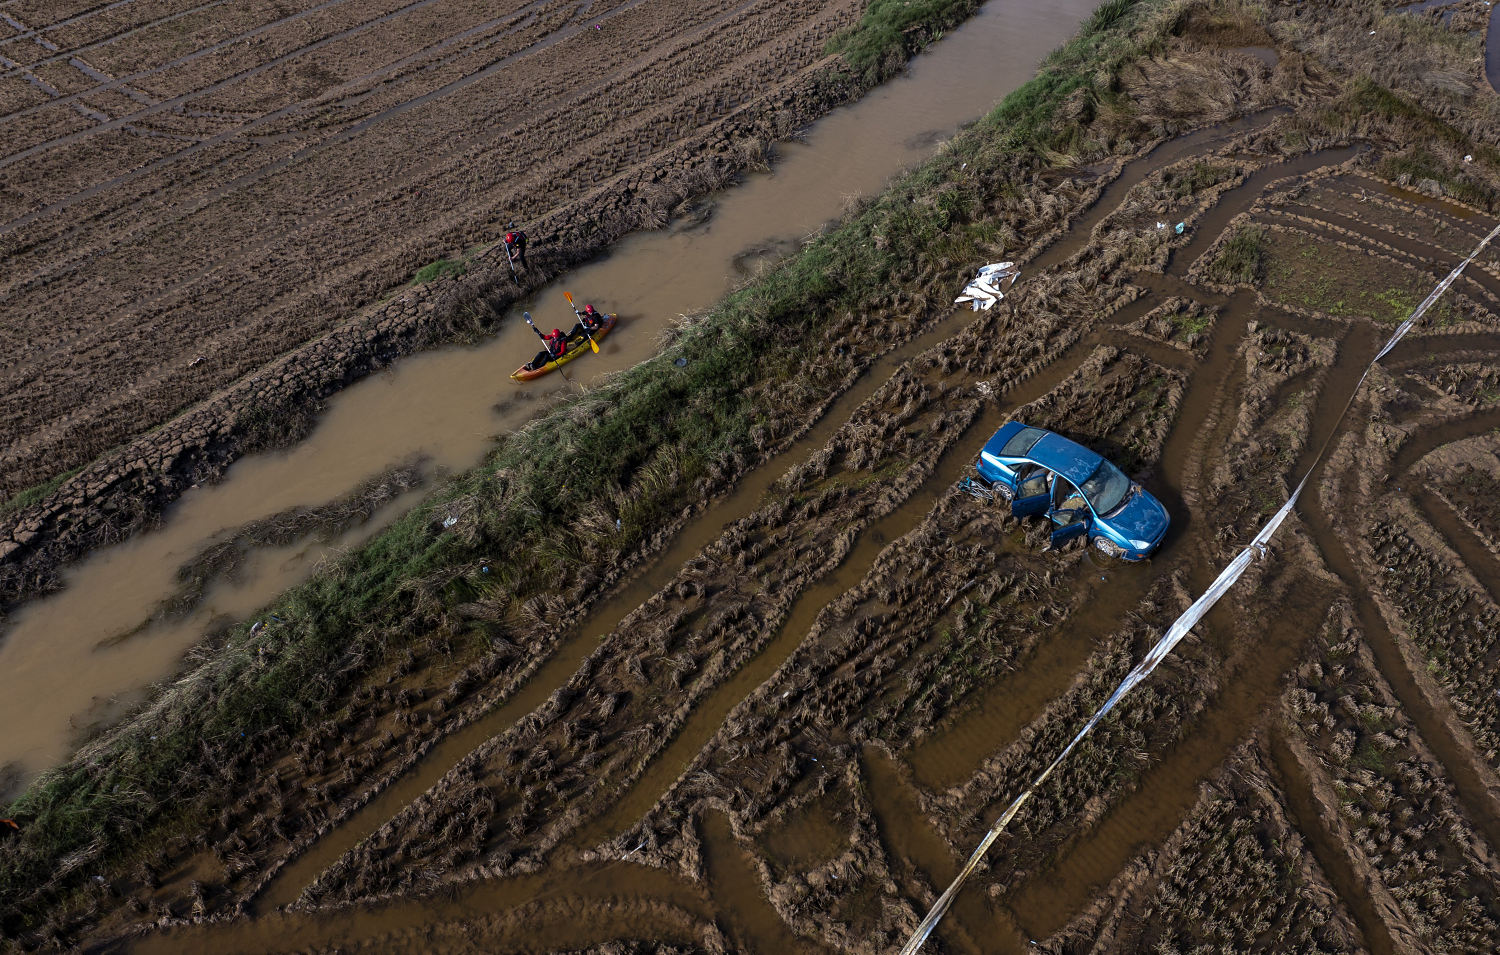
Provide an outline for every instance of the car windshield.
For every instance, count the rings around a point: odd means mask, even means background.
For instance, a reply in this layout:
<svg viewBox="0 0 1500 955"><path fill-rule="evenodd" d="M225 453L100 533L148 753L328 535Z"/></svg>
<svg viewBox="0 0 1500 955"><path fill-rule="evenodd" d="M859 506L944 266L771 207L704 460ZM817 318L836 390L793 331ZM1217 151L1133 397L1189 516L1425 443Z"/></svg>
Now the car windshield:
<svg viewBox="0 0 1500 955"><path fill-rule="evenodd" d="M1016 457L1024 455L1047 433L1043 430L1033 427L1024 427L1009 439L1001 449L1000 454L1007 457Z"/></svg>
<svg viewBox="0 0 1500 955"><path fill-rule="evenodd" d="M1131 480L1109 461L1103 460L1091 475L1079 487L1096 513L1102 516L1114 510L1123 502L1131 487Z"/></svg>

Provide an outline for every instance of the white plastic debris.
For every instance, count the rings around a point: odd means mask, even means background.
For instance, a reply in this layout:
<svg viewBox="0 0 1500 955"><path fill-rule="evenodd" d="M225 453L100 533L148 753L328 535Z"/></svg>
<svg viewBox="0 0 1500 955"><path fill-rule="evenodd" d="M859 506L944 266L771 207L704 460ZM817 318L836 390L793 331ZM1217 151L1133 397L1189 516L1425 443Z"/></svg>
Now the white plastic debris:
<svg viewBox="0 0 1500 955"><path fill-rule="evenodd" d="M988 264L980 269L976 278L966 286L960 295L955 300L955 304L970 304L973 310L988 310L1005 297L1003 291L1013 285L1020 274L1013 261Z"/></svg>
<svg viewBox="0 0 1500 955"><path fill-rule="evenodd" d="M443 520L442 525L445 528L450 528L457 523L458 517L450 515Z"/></svg>
<svg viewBox="0 0 1500 955"><path fill-rule="evenodd" d="M1469 163L1473 161L1473 157L1472 154L1466 154L1464 157L1464 162Z"/></svg>

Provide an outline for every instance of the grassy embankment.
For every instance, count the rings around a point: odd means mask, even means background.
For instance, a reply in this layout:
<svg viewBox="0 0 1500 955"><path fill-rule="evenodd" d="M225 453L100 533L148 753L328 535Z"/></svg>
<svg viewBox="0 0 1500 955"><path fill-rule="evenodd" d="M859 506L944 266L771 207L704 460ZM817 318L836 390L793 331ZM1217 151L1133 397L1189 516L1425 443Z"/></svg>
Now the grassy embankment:
<svg viewBox="0 0 1500 955"><path fill-rule="evenodd" d="M271 607L281 622L252 638L247 625L236 630L217 654L161 694L137 716L39 780L3 812L23 826L0 862L0 925L8 935L35 925L60 896L149 840L198 825L267 751L270 733L295 732L337 710L360 679L429 633L453 633L470 654L482 653L492 632L453 613L460 604L483 601L519 612L541 594L588 595L594 565L635 559L659 527L788 434L848 371L820 360L822 329L836 316L879 310L903 285L958 280L1004 243L985 207L1063 152L1096 159L1105 147L1082 138L1077 110L1126 110L1111 88L1120 68L1161 35L1161 24L1131 10L1163 4L1110 0L1036 77L930 162L776 270L732 294L707 314L680 329L664 352L538 420L499 446L480 468L455 479L387 531ZM936 34L975 8L972 0L905 5L876 0L859 30L839 39L854 69L879 78L918 33ZM441 517L458 508L468 515L460 533L440 530Z"/></svg>

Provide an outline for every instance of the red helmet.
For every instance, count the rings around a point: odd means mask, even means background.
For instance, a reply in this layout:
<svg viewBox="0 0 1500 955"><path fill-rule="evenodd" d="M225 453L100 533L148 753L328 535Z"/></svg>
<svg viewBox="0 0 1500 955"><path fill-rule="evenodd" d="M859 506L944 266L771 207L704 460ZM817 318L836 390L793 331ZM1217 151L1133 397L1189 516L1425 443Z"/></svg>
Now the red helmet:
<svg viewBox="0 0 1500 955"><path fill-rule="evenodd" d="M516 233L512 232L507 232L505 236L505 240L507 244L511 244L515 242Z"/></svg>
<svg viewBox="0 0 1500 955"><path fill-rule="evenodd" d="M596 314L595 307L591 304L587 304L584 311L588 314L592 315Z"/></svg>
<svg viewBox="0 0 1500 955"><path fill-rule="evenodd" d="M560 329L554 328L551 334L556 337L561 337L562 333Z"/></svg>

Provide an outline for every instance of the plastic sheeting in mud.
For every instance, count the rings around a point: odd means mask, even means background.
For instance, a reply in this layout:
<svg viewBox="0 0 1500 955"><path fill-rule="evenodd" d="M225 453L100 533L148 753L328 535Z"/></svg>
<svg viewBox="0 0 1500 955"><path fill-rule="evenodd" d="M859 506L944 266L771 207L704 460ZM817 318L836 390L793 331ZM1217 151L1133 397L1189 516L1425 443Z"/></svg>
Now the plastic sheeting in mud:
<svg viewBox="0 0 1500 955"><path fill-rule="evenodd" d="M1020 274L1013 261L1005 261L984 266L979 271L975 279L969 283L955 300L955 304L970 304L973 311L988 310L1004 298L1003 290L1008 289L1014 284Z"/></svg>
<svg viewBox="0 0 1500 955"><path fill-rule="evenodd" d="M1035 793L1081 741L1089 735L1097 724L1137 685L1149 676L1222 596L1227 592L1256 558L1268 554L1269 541L1290 514L1317 465L1327 451L1327 443L1309 464L1307 471L1283 505L1195 602L1174 622L1163 637L1125 678L1049 766L1008 806L902 948L901 955L915 955L946 912L965 880L982 862L989 848ZM1343 421L1374 365L1389 353L1492 240L1500 235L1500 224L1481 240L1472 253L1449 273L1391 335L1381 350L1374 356L1354 387L1338 421ZM1329 439L1337 428L1337 421Z"/></svg>

